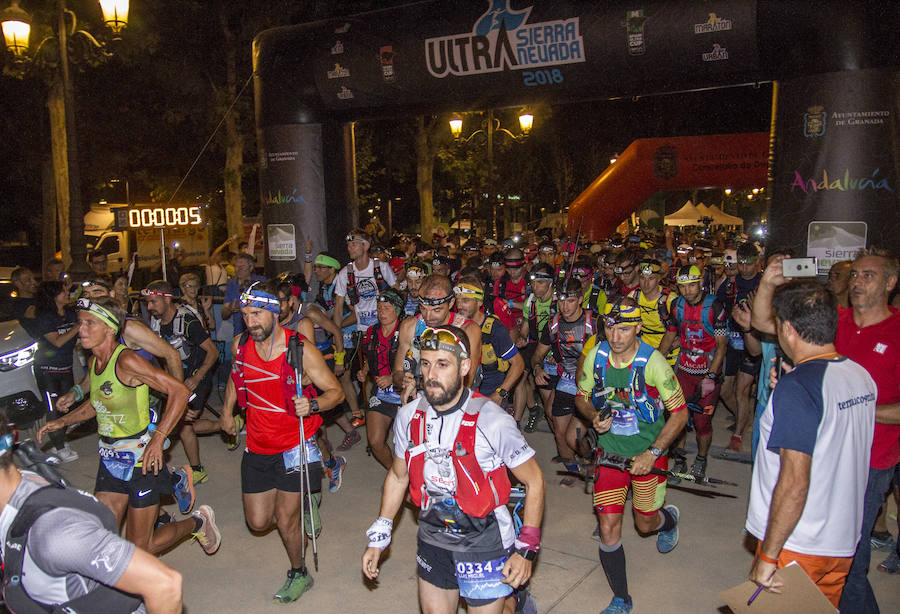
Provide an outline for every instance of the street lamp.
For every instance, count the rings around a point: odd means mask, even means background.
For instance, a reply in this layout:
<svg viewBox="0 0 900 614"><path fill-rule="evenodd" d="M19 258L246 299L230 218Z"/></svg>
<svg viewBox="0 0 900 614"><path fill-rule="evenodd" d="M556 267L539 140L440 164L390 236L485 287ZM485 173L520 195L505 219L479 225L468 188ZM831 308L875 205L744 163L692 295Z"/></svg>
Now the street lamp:
<svg viewBox="0 0 900 614"><path fill-rule="evenodd" d="M70 72L70 61L77 62L82 59L101 60L110 56L106 46L85 30L79 29L76 14L66 7L66 0L55 0L56 20L55 35L45 37L35 48L34 53L28 54L31 19L29 14L19 7L19 0L11 0L11 5L0 13L0 20L6 48L12 55L12 64L3 68L6 73L23 79L29 65L50 69L53 81L48 93L48 101L57 201L62 220L68 219L68 228L60 227L60 236L64 257L68 256L71 261L70 271L75 274L88 272L84 234L84 212L81 197L81 184L78 163L77 135L75 129L74 97ZM105 25L113 32L115 39L127 23L129 0L99 0ZM49 248L51 253L56 237L52 237ZM75 47L76 38L85 44ZM68 246L64 239L68 229Z"/></svg>
<svg viewBox="0 0 900 614"><path fill-rule="evenodd" d="M521 134L516 135L506 129L501 127L500 120L495 118L493 109L488 110L486 119L482 120L481 127L466 137L462 138L463 124L463 117L459 114L454 114L449 121L450 130L455 142L469 143L477 135L483 135L486 139L488 163L488 197L491 202L495 202L496 196L493 186L494 176L493 142L495 133L502 133L508 137L514 142L522 142L530 135L533 125L534 117L531 112L524 108L519 113L518 118ZM497 233L497 206L492 207L493 215L493 230L495 238ZM472 215L470 231L474 233L474 210L475 204L473 199L472 209Z"/></svg>

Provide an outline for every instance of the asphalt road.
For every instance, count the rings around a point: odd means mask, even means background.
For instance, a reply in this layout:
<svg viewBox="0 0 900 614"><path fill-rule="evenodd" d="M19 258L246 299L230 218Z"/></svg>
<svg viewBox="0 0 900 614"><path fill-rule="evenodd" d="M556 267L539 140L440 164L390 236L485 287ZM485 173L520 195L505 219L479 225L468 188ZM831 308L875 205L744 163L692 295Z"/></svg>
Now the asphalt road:
<svg viewBox="0 0 900 614"><path fill-rule="evenodd" d="M244 523L240 491L240 451L228 452L219 436L201 438L202 460L209 473L209 481L197 487L197 503L212 505L223 534L222 548L213 556L206 556L198 544L186 542L163 556L164 561L183 573L185 610L192 613L280 612L301 609L319 614L365 612L369 614L418 612L415 563L416 523L411 509L405 509L395 526L393 542L376 585L366 585L360 571L360 559L367 542L364 533L378 513L380 492L385 472L366 452L364 441L345 454L348 461L342 488L336 493L325 492L322 513L324 529L319 541L319 572L314 571L315 585L296 605L275 605L271 597L283 582L289 564L276 531L261 536L251 534ZM739 487L704 488L684 485L668 488L667 502L677 505L681 512L679 547L665 556L657 552L654 538L640 538L627 520L623 535L631 591L637 612L673 613L728 612L718 593L746 580L752 558L742 531L750 479L750 465L711 458L707 474L739 483ZM590 498L579 483L576 487L563 487L550 458L556 453L551 435L542 421L539 431L526 437L537 452L548 485L543 530L543 547L530 585L540 612L560 614L597 612L607 606L612 595L597 556L597 543L590 538L595 524ZM64 471L79 488L92 490L97 464L96 433L76 432L72 444L82 458L64 467ZM872 570L870 575L882 612L900 612L900 576L891 576ZM721 406L716 414L714 444L725 445L730 435L725 426L727 412ZM171 448L170 466L185 463L180 443ZM339 441L342 435L337 427L330 427L330 438ZM887 554L875 552L873 566ZM167 510L179 517L174 503Z"/></svg>

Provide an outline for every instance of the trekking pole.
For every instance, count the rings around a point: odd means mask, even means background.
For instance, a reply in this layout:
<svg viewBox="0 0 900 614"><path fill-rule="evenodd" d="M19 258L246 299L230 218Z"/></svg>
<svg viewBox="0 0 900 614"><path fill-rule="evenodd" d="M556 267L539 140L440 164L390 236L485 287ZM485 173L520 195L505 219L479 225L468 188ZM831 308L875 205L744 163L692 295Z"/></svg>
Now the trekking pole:
<svg viewBox="0 0 900 614"><path fill-rule="evenodd" d="M739 484L724 480L710 477L698 478L692 474L659 469L654 467L649 473L656 475L680 478L698 484L706 484L711 486L720 485L724 485L737 487ZM626 457L603 452L600 456L598 464L602 466L618 469L622 471L628 471L632 463L631 459Z"/></svg>
<svg viewBox="0 0 900 614"><path fill-rule="evenodd" d="M300 518L301 532L305 532L305 511L303 507L304 491L308 500L314 561L314 567L318 572L318 559L315 521L312 513L313 505L306 450L306 442L304 424L304 418L299 416L299 436L300 442L299 446L301 467L300 472ZM289 340L287 358L289 365L293 367L295 375L295 384L298 397L302 395L302 367L303 345L298 336L293 334ZM301 539L301 556L304 574L305 572L305 539Z"/></svg>

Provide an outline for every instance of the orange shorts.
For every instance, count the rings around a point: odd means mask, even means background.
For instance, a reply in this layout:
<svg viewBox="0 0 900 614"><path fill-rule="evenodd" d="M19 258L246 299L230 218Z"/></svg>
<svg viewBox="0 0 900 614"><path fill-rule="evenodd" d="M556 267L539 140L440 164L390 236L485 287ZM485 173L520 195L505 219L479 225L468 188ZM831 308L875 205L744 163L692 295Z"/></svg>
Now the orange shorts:
<svg viewBox="0 0 900 614"><path fill-rule="evenodd" d="M846 579L854 557L828 557L813 555L809 555L783 549L778 557L778 568L784 567L795 561L799 564L829 601L837 608L839 603ZM757 545L757 554L761 546Z"/></svg>
<svg viewBox="0 0 900 614"><path fill-rule="evenodd" d="M648 516L655 515L664 503L666 490L666 476L650 474L639 476L635 476L626 471L609 467L597 466L595 473L593 504L597 514L623 514L629 486L632 488L632 505L636 513ZM656 469L668 470L668 455L662 455L653 465Z"/></svg>

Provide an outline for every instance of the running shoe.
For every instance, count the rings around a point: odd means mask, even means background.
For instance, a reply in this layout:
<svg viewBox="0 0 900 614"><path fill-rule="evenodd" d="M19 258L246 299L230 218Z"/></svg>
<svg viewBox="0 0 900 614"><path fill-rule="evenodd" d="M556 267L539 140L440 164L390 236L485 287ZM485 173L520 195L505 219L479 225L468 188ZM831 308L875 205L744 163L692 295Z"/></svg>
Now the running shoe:
<svg viewBox="0 0 900 614"><path fill-rule="evenodd" d="M68 444L66 444L60 449L54 449L54 455L58 458L61 463L67 463L75 461L79 459L78 453L74 450L70 448Z"/></svg>
<svg viewBox="0 0 900 614"><path fill-rule="evenodd" d="M308 590L313 586L313 577L307 573L302 575L300 571L289 570L287 573L287 579L279 591L274 596L274 602L284 604L295 602Z"/></svg>
<svg viewBox="0 0 900 614"><path fill-rule="evenodd" d="M167 511L163 510L158 516L155 528L159 528L175 521L175 520Z"/></svg>
<svg viewBox="0 0 900 614"><path fill-rule="evenodd" d="M208 505L202 505L191 515L201 522L200 527L192 534L200 544L204 551L208 555L212 555L219 549L221 542L221 533L215 522L215 515L213 509Z"/></svg>
<svg viewBox="0 0 900 614"><path fill-rule="evenodd" d="M674 457L674 463L670 471L677 473L686 473L687 471L686 459L683 457ZM667 478L667 485L677 485L682 482L682 478L671 476Z"/></svg>
<svg viewBox="0 0 900 614"><path fill-rule="evenodd" d="M536 431L536 426L539 420L541 415L536 407L528 409L528 417L524 428L524 432L528 433L532 433Z"/></svg>
<svg viewBox="0 0 900 614"><path fill-rule="evenodd" d="M633 607L630 595L626 601L619 597L614 597L607 608L600 612L600 614L629 614L633 611Z"/></svg>
<svg viewBox="0 0 900 614"><path fill-rule="evenodd" d="M334 455L334 466L330 467L326 466L326 470L329 478L329 491L333 493L338 491L341 487L342 483L342 474L347 462L345 458L339 455Z"/></svg>
<svg viewBox="0 0 900 614"><path fill-rule="evenodd" d="M354 429L366 425L366 419L364 415L360 415L353 418L351 425Z"/></svg>
<svg viewBox="0 0 900 614"><path fill-rule="evenodd" d="M319 508L321 501L322 493L312 493L313 510L311 515L308 509L308 501L306 496L304 496L303 504L304 506L304 529L307 536L312 537L312 527L314 524L316 531L316 537L318 538L322 530L322 525L319 513Z"/></svg>
<svg viewBox="0 0 900 614"><path fill-rule="evenodd" d="M878 571L890 574L896 574L900 573L900 556L895 549L882 563L877 566Z"/></svg>
<svg viewBox="0 0 900 614"><path fill-rule="evenodd" d="M674 505L667 505L664 509L668 511L675 519L675 526L671 529L663 531L659 531L657 535L657 548L659 552L665 554L671 552L677 545L679 536L678 523L680 514L678 508Z"/></svg>
<svg viewBox="0 0 900 614"><path fill-rule="evenodd" d="M895 548L896 542L892 536L888 531L880 532L873 531L870 538L871 545L871 549L883 552L890 552Z"/></svg>
<svg viewBox="0 0 900 614"><path fill-rule="evenodd" d="M192 470L193 484L196 485L202 484L208 481L208 475L205 469L201 467L201 470Z"/></svg>
<svg viewBox="0 0 900 614"><path fill-rule="evenodd" d="M361 437L355 429L346 433L344 438L342 442L336 449L340 452L345 452L351 449L355 445L361 441Z"/></svg>
<svg viewBox="0 0 900 614"><path fill-rule="evenodd" d="M229 451L233 451L239 448L241 444L241 433L245 425L245 420L240 414L234 415L235 430L235 434L233 438L229 438L227 442L227 448Z"/></svg>
<svg viewBox="0 0 900 614"><path fill-rule="evenodd" d="M706 472L708 459L702 459L696 458L692 465L690 473L696 477L698 481L702 481L706 476Z"/></svg>
<svg viewBox="0 0 900 614"><path fill-rule="evenodd" d="M178 504L179 509L182 514L189 514L193 508L195 502L194 481L194 473L189 464L182 467L172 470L172 474L177 480L174 484L174 496Z"/></svg>

